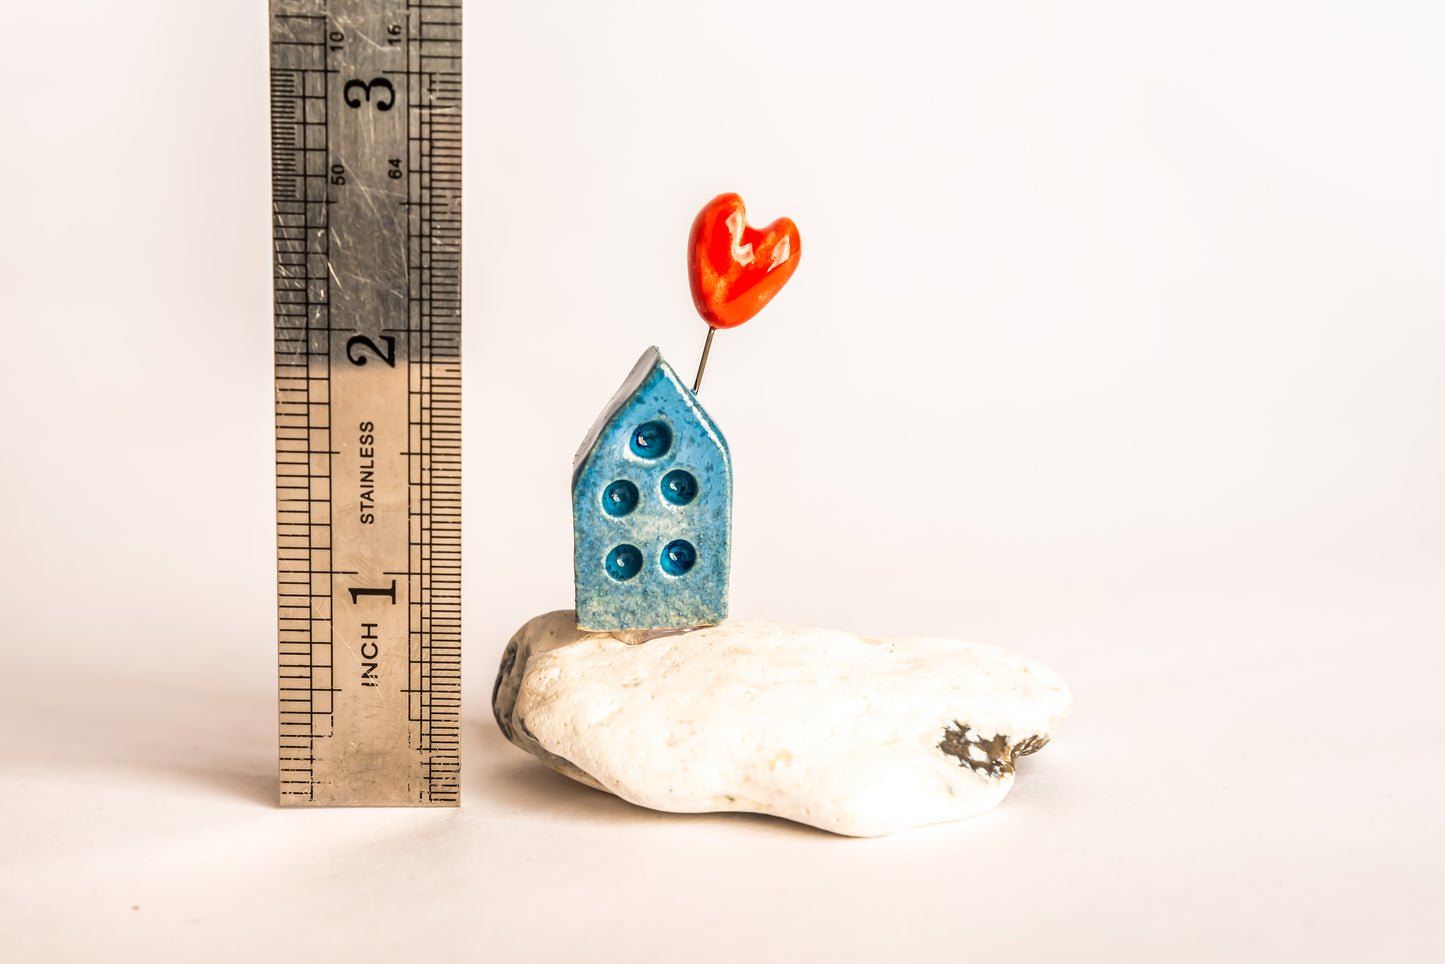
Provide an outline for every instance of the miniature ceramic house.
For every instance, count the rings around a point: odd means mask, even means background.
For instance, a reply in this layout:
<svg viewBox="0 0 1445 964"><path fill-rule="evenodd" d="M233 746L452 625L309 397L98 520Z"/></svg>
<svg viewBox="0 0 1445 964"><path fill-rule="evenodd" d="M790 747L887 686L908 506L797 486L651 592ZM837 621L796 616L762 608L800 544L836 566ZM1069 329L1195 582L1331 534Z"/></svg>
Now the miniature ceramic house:
<svg viewBox="0 0 1445 964"><path fill-rule="evenodd" d="M725 438L692 393L654 347L647 349L593 426L575 457L573 476L574 555L577 626L592 631L671 629L720 623L728 614L732 488L730 457Z"/></svg>

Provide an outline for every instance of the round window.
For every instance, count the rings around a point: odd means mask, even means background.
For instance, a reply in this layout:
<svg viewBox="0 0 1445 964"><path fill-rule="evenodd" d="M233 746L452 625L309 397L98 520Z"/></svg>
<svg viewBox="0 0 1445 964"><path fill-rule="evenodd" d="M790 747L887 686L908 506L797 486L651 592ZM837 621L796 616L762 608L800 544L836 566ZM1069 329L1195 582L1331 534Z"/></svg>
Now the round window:
<svg viewBox="0 0 1445 964"><path fill-rule="evenodd" d="M696 478L690 473L681 469L674 469L666 474L661 481L661 492L664 498L671 504L680 506L688 504L696 498L698 490L698 484Z"/></svg>
<svg viewBox="0 0 1445 964"><path fill-rule="evenodd" d="M617 581L625 581L634 577L640 572L642 565L642 554L635 546L624 544L616 547L608 554L605 563L608 574Z"/></svg>
<svg viewBox="0 0 1445 964"><path fill-rule="evenodd" d="M661 556L660 563L663 570L670 575L679 576L690 570L696 562L696 551L693 545L685 540L674 540L665 547Z"/></svg>
<svg viewBox="0 0 1445 964"><path fill-rule="evenodd" d="M672 433L666 424L660 421L649 421L639 426L633 431L629 445L631 452L638 457L650 460L660 458L669 451L672 440Z"/></svg>
<svg viewBox="0 0 1445 964"><path fill-rule="evenodd" d="M617 480L608 485L602 494L602 502L604 510L608 515L615 517L626 516L636 508L639 500L639 490L635 484L627 480Z"/></svg>

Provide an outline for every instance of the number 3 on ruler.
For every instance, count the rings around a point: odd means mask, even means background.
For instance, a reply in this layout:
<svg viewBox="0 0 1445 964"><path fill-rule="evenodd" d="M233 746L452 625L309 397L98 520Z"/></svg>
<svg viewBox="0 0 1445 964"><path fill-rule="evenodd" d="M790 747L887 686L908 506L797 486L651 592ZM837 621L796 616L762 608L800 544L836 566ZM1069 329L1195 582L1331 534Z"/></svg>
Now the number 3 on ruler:
<svg viewBox="0 0 1445 964"><path fill-rule="evenodd" d="M375 78L368 83L357 79L349 80L343 88L343 98L348 106L354 108L360 108L364 102L372 102L371 94L373 89L386 92L387 98L383 100L379 99L374 102L377 109L381 111L391 110L395 100L395 92L392 84L387 78ZM353 93L354 89L360 91L362 96L357 96Z"/></svg>

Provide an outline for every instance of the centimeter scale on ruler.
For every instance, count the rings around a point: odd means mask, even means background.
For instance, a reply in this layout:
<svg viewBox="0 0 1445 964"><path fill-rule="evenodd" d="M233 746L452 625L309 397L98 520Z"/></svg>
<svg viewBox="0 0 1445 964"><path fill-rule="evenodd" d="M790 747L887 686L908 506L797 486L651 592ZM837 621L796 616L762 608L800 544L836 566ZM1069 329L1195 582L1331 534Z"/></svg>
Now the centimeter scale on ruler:
<svg viewBox="0 0 1445 964"><path fill-rule="evenodd" d="M275 283L276 447L278 526L280 800L283 805L447 806L459 803L461 395L460 376L461 0L272 0L270 25Z"/></svg>

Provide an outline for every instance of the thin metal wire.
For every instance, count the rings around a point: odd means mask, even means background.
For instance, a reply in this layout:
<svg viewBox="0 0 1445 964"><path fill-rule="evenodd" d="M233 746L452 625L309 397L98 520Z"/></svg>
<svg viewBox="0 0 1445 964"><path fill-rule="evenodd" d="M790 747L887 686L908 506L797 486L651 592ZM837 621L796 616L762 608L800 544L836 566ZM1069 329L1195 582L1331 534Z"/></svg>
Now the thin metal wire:
<svg viewBox="0 0 1445 964"><path fill-rule="evenodd" d="M697 372L693 389L694 394L698 393L707 361L714 335L716 330L710 326Z"/></svg>

